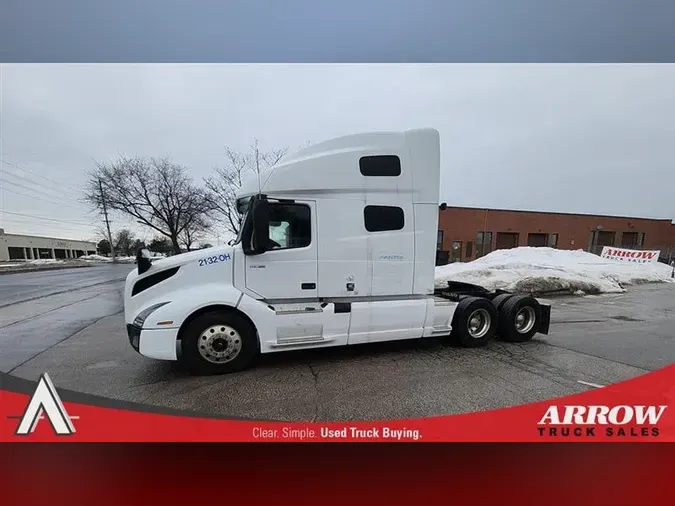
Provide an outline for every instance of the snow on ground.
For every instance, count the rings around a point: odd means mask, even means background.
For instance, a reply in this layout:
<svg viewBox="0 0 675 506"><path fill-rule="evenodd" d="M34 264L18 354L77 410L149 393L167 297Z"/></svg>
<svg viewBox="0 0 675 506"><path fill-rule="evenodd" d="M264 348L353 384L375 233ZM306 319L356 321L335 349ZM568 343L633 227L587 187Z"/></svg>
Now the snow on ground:
<svg viewBox="0 0 675 506"><path fill-rule="evenodd" d="M0 268L4 268L17 267L22 265L24 264L18 263L0 263Z"/></svg>
<svg viewBox="0 0 675 506"><path fill-rule="evenodd" d="M455 263L436 267L436 287L445 287L448 281L456 281L476 284L491 290L501 289L519 293L567 293L581 295L585 294L616 293L625 292L625 285L656 282L675 282L671 277L672 267L662 263L649 263L645 264L627 263L605 259L582 250L571 251L548 248L521 247L507 250L498 250L472 262L464 263Z"/></svg>

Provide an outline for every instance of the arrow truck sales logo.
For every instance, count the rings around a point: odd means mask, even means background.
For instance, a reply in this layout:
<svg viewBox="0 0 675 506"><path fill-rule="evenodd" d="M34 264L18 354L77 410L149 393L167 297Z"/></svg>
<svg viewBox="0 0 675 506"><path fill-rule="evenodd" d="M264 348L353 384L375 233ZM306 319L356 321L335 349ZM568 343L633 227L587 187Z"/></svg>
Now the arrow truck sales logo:
<svg viewBox="0 0 675 506"><path fill-rule="evenodd" d="M595 437L599 435L604 435L608 437L659 437L658 423L668 406L620 405L616 406L596 405L568 405L566 406L550 406L539 421L537 429L540 436L587 437Z"/></svg>
<svg viewBox="0 0 675 506"><path fill-rule="evenodd" d="M20 419L15 434L17 435L26 436L34 432L40 420L46 417L49 421L55 434L60 435L73 435L76 431L74 426L71 420L79 418L69 416L48 374L44 373L41 377L24 413L21 417L10 417Z"/></svg>

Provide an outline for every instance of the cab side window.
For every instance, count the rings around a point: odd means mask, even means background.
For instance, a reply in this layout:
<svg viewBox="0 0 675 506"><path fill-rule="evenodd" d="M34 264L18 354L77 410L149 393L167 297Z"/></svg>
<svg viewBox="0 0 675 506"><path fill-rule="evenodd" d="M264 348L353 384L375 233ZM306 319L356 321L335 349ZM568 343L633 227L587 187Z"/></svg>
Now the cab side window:
<svg viewBox="0 0 675 506"><path fill-rule="evenodd" d="M274 203L270 205L270 218L269 235L271 243L270 250L301 248L311 245L311 211L309 206L303 204L287 203Z"/></svg>

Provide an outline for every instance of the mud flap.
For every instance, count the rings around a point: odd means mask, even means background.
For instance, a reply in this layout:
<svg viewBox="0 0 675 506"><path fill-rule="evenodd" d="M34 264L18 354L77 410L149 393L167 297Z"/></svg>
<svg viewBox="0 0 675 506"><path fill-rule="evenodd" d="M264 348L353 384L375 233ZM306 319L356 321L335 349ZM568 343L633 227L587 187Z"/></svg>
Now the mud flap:
<svg viewBox="0 0 675 506"><path fill-rule="evenodd" d="M549 331L551 311L551 305L540 305L541 318L538 330L538 333L548 335Z"/></svg>

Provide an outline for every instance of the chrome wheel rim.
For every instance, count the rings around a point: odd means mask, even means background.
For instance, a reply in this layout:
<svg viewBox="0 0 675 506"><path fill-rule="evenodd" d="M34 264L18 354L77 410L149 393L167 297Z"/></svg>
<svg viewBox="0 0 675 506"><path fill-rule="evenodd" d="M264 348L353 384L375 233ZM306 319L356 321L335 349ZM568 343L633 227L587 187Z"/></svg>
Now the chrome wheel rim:
<svg viewBox="0 0 675 506"><path fill-rule="evenodd" d="M535 324L536 318L534 309L528 306L523 308L518 311L515 317L515 325L516 331L522 334L525 334L531 331Z"/></svg>
<svg viewBox="0 0 675 506"><path fill-rule="evenodd" d="M470 337L476 339L483 338L488 333L491 326L492 320L490 313L484 309L477 309L470 314L467 323L467 330Z"/></svg>
<svg viewBox="0 0 675 506"><path fill-rule="evenodd" d="M225 324L220 324L208 327L200 334L197 345L199 353L206 361L216 364L222 364L227 363L235 359L240 353L242 346L242 340L240 335L237 330Z"/></svg>

